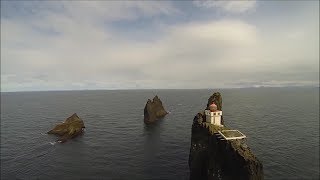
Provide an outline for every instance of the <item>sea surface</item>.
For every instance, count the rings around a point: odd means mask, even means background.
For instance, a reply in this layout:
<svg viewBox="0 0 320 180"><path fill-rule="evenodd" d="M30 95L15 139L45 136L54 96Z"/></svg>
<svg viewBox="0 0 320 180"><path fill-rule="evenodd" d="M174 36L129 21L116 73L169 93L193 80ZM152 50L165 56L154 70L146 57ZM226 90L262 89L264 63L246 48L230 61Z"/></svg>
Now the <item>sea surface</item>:
<svg viewBox="0 0 320 180"><path fill-rule="evenodd" d="M1 179L175 179L189 179L188 159L189 153L192 121L197 112L204 109L210 95L217 91L222 92L224 120L226 125L230 128L237 129L247 135L247 142L254 153L263 163L265 175L265 179L319 179L319 88L249 88L245 89L197 90L113 90L79 91L33 92L19 92L1 93ZM45 134L58 123L63 121L75 112L83 119L86 127L85 134L63 144L55 143L57 136ZM151 125L144 125L143 120L143 109L148 98L153 98L157 93L165 107L170 113L163 119Z"/></svg>

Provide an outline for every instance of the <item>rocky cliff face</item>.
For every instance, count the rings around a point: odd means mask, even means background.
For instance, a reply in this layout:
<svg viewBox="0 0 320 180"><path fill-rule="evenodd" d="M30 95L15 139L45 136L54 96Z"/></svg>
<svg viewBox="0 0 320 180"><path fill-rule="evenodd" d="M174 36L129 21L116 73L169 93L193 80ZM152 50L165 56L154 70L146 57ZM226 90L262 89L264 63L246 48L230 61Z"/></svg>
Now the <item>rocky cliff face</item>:
<svg viewBox="0 0 320 180"><path fill-rule="evenodd" d="M79 117L75 112L74 114L67 118L63 123L56 125L53 129L46 133L50 134L54 134L60 136L58 140L56 141L60 142L64 142L79 135L83 133L83 128L85 128L83 120L79 118Z"/></svg>
<svg viewBox="0 0 320 180"><path fill-rule="evenodd" d="M155 96L152 101L149 98L145 106L144 111L144 122L146 123L150 123L156 121L158 119L163 117L169 113L164 109L162 102L159 98L158 96Z"/></svg>
<svg viewBox="0 0 320 180"><path fill-rule="evenodd" d="M245 140L229 140L227 141L219 139L216 134L220 130L229 129L225 127L219 127L205 122L205 117L204 112L200 112L195 117L193 121L192 128L191 144L189 158L190 180L199 179L207 180L224 179L231 180L235 179L240 180L258 180L263 179L263 165L254 155L248 146L246 145ZM222 108L222 99L220 93L215 93L208 99L208 105L213 100L220 111Z"/></svg>

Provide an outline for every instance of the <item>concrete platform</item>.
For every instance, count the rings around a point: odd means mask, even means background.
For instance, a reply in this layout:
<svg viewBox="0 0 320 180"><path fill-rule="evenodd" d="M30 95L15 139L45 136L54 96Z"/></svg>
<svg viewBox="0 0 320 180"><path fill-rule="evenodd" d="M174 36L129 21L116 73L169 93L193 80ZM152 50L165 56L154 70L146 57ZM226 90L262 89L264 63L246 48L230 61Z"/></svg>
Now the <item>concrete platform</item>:
<svg viewBox="0 0 320 180"><path fill-rule="evenodd" d="M217 132L226 140L229 140L242 139L246 138L246 136L238 130L222 130Z"/></svg>

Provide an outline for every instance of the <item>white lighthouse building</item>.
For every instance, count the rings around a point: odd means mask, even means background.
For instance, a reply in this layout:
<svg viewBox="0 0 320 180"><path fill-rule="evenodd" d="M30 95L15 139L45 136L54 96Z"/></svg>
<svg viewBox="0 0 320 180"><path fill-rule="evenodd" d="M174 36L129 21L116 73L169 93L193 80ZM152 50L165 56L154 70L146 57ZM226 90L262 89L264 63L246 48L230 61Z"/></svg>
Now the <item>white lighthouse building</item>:
<svg viewBox="0 0 320 180"><path fill-rule="evenodd" d="M217 110L217 111L212 112L211 110L205 110L206 120L207 123L209 123L219 126L224 126L221 123L221 121L222 111Z"/></svg>

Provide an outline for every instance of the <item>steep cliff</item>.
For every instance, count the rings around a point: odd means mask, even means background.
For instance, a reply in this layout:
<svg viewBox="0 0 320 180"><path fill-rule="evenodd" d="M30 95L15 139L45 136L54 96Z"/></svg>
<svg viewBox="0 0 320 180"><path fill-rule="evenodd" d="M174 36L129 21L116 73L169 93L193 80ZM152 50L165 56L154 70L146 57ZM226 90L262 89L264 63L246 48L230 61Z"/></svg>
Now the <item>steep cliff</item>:
<svg viewBox="0 0 320 180"><path fill-rule="evenodd" d="M205 122L205 117L204 112L200 112L195 117L193 121L192 128L191 144L189 158L190 179L208 179L212 180L219 179L225 179L230 180L234 179L241 180L258 180L263 179L263 165L255 156L245 142L245 140L222 140L216 135L219 130L226 130L229 128L223 127L219 127ZM208 105L213 100L220 111L222 108L222 99L220 93L215 93L208 99Z"/></svg>
<svg viewBox="0 0 320 180"><path fill-rule="evenodd" d="M144 111L144 122L146 123L150 123L155 121L160 118L162 118L169 113L164 109L162 102L159 98L158 96L155 96L152 101L149 98L145 106Z"/></svg>

